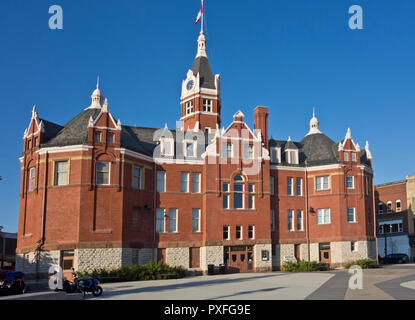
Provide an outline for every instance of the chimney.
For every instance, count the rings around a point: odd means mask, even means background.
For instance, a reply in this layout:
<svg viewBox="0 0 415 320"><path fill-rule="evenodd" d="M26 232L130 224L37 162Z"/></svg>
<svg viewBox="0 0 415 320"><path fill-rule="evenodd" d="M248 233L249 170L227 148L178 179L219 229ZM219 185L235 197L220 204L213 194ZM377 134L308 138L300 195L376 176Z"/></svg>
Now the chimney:
<svg viewBox="0 0 415 320"><path fill-rule="evenodd" d="M262 140L263 141L265 148L269 149L268 148L268 138L269 140L268 131L268 107L260 106L259 106L255 108L254 113L254 120L255 130L261 130Z"/></svg>

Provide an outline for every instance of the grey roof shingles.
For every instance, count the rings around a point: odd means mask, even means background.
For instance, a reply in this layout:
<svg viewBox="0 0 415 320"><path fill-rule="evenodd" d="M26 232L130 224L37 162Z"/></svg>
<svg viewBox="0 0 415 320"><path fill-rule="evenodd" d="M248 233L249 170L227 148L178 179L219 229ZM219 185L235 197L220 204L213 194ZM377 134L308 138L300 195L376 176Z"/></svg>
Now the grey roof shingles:
<svg viewBox="0 0 415 320"><path fill-rule="evenodd" d="M200 76L200 87L210 89L216 89L215 84L215 78L211 70L211 68L208 59L205 57L201 56L196 58L193 64L192 70L195 77L199 72Z"/></svg>

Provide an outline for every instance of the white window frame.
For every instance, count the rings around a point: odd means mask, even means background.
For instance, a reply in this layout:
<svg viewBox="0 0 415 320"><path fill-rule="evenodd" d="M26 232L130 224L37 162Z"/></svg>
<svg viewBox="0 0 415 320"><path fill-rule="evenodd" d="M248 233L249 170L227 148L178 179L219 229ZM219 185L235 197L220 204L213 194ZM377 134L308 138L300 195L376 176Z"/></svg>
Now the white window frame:
<svg viewBox="0 0 415 320"><path fill-rule="evenodd" d="M318 191L325 191L330 190L331 185L330 176L320 176L315 178L315 190ZM324 187L324 179L327 178L327 188ZM321 188L318 188L318 179L321 179L320 186L321 184Z"/></svg>
<svg viewBox="0 0 415 320"><path fill-rule="evenodd" d="M133 168L133 172L132 176L133 182L132 180L132 185L135 190L142 190L142 186L143 172L143 168L139 166L135 166L134 164ZM138 185L136 185L136 181L137 181L135 173L137 168L138 170L139 168L139 174Z"/></svg>
<svg viewBox="0 0 415 320"><path fill-rule="evenodd" d="M35 190L36 186L36 169L37 168L33 167L29 169L29 175L28 188L28 192L31 192Z"/></svg>
<svg viewBox="0 0 415 320"><path fill-rule="evenodd" d="M178 209L174 208L170 208L169 211L169 216L168 227L169 233L178 233ZM175 219L174 231L171 230L171 220L172 222L171 215L173 212L175 215Z"/></svg>
<svg viewBox="0 0 415 320"><path fill-rule="evenodd" d="M174 154L174 139L164 137L160 139L160 148L161 156L173 156ZM165 147L168 146L168 148Z"/></svg>
<svg viewBox="0 0 415 320"><path fill-rule="evenodd" d="M224 236L225 228L227 229L227 238L226 238L222 236L224 241L229 241L230 239L230 233L231 229L230 231L230 226L223 226L223 234Z"/></svg>
<svg viewBox="0 0 415 320"><path fill-rule="evenodd" d="M357 154L353 152L352 155L352 162L357 162Z"/></svg>
<svg viewBox="0 0 415 320"><path fill-rule="evenodd" d="M201 173L192 173L192 193L201 193ZM195 192L195 186L197 186L197 190ZM195 181L197 182L195 185ZM194 178L197 177L197 179Z"/></svg>
<svg viewBox="0 0 415 320"><path fill-rule="evenodd" d="M243 226L239 225L237 225L235 229L235 234L236 240L243 240ZM238 229L239 227L240 229L239 234L240 232L240 236L239 238L237 237Z"/></svg>
<svg viewBox="0 0 415 320"><path fill-rule="evenodd" d="M304 231L304 217L303 210L297 210L296 213L296 223L297 231ZM301 228L298 228L298 216L299 212L301 215L301 220L300 218L301 224Z"/></svg>
<svg viewBox="0 0 415 320"><path fill-rule="evenodd" d="M253 225L249 225L248 228L248 239L250 240L254 240L255 238L255 226ZM249 237L249 229L252 228L252 237Z"/></svg>
<svg viewBox="0 0 415 320"><path fill-rule="evenodd" d="M279 147L272 147L271 150L270 155L271 153L271 162L276 163L281 163L281 148Z"/></svg>
<svg viewBox="0 0 415 320"><path fill-rule="evenodd" d="M347 162L349 161L349 153L348 152L344 152L344 161Z"/></svg>
<svg viewBox="0 0 415 320"><path fill-rule="evenodd" d="M384 204L383 202L379 202L378 205L378 214L383 214L384 212L383 207L384 209Z"/></svg>
<svg viewBox="0 0 415 320"><path fill-rule="evenodd" d="M354 178L356 177L352 176L346 176L346 187L348 190L352 190L355 189L355 185L354 180L355 180ZM352 179L351 184L352 182L352 186L350 188L348 185L348 178L351 178Z"/></svg>
<svg viewBox="0 0 415 320"><path fill-rule="evenodd" d="M295 191L295 195L298 196L303 196L303 179L301 178L295 178L295 186L296 184ZM297 194L298 179L299 181L300 179L300 194Z"/></svg>
<svg viewBox="0 0 415 320"><path fill-rule="evenodd" d="M180 177L180 192L183 193L189 193L189 190L190 176L189 172L181 172ZM185 191L183 191L183 187L185 187ZM182 178L185 177L185 179Z"/></svg>
<svg viewBox="0 0 415 320"><path fill-rule="evenodd" d="M290 164L299 164L299 155L298 150L289 149L286 151L287 155L287 163Z"/></svg>
<svg viewBox="0 0 415 320"><path fill-rule="evenodd" d="M387 211L388 215L389 213L393 213L392 202L393 201L388 201L387 204Z"/></svg>
<svg viewBox="0 0 415 320"><path fill-rule="evenodd" d="M185 153L184 151L185 157L186 158L195 158L197 153L197 146L196 141L190 140L185 140L184 143L184 147ZM188 145L192 145L193 154L191 155L188 154Z"/></svg>
<svg viewBox="0 0 415 320"><path fill-rule="evenodd" d="M186 111L186 115L192 114L194 111L194 104L193 100L186 102L186 107L185 105Z"/></svg>
<svg viewBox="0 0 415 320"><path fill-rule="evenodd" d="M229 142L223 142L222 145L222 153L223 158L224 158L228 159L233 158L233 143Z"/></svg>
<svg viewBox="0 0 415 320"><path fill-rule="evenodd" d="M105 186L107 186L111 184L111 162L107 161L97 161L96 164L95 173L96 171L96 178L95 176L96 185ZM108 183L98 183L97 178L98 180L98 164L100 163L107 163L108 165Z"/></svg>
<svg viewBox="0 0 415 320"><path fill-rule="evenodd" d="M350 223L355 223L357 222L356 215L356 208L347 208L347 222ZM349 221L349 210L353 210L353 220L351 221Z"/></svg>
<svg viewBox="0 0 415 320"><path fill-rule="evenodd" d="M244 144L244 159L249 160L255 159L254 158L254 145L252 144Z"/></svg>
<svg viewBox="0 0 415 320"><path fill-rule="evenodd" d="M294 209L289 209L287 213L287 228L289 232L291 232L295 231L295 227L294 222L295 222L294 215L296 214ZM290 226L290 221L291 223L291 229ZM291 219L290 217L291 214Z"/></svg>
<svg viewBox="0 0 415 320"><path fill-rule="evenodd" d="M317 209L316 217L317 221L317 225L327 225L331 224L331 210L327 208L325 209ZM322 223L319 223L319 218L318 220L319 213L322 213ZM326 217L327 217L326 213L328 210L328 221L326 221Z"/></svg>
<svg viewBox="0 0 415 320"><path fill-rule="evenodd" d="M192 232L195 233L200 233L201 231L201 210L199 209L192 209ZM195 221L194 216L194 215L196 212L197 210L197 218L198 228L197 230L193 230L193 222Z"/></svg>
<svg viewBox="0 0 415 320"><path fill-rule="evenodd" d="M396 200L396 212L401 212L402 210L402 204L401 200ZM399 203L399 208L398 206Z"/></svg>
<svg viewBox="0 0 415 320"><path fill-rule="evenodd" d="M156 189L158 193L162 193L166 192L166 172L164 171L157 171L156 182ZM161 189L159 183L162 181L159 178L159 174L163 173L163 190L159 190Z"/></svg>
<svg viewBox="0 0 415 320"><path fill-rule="evenodd" d="M166 229L165 231L166 224L165 222L166 216L165 218L166 213L166 209L161 208L157 208L156 211L156 233L165 233ZM161 211L163 215L162 222L163 220L162 229L163 230L159 230L157 226L158 226L158 221L159 223L160 219L157 219L158 215Z"/></svg>
<svg viewBox="0 0 415 320"><path fill-rule="evenodd" d="M212 108L213 104L212 100L208 99L203 99L203 112L213 113L212 112Z"/></svg>
<svg viewBox="0 0 415 320"><path fill-rule="evenodd" d="M294 196L294 190L293 186L294 178L290 177L287 177L287 193L288 196ZM288 187L289 185L289 181L291 181L291 185L290 192L288 192L289 191Z"/></svg>
<svg viewBox="0 0 415 320"><path fill-rule="evenodd" d="M54 174L54 186L65 186L69 184L69 161L65 160L67 161L56 161L54 164L55 173ZM62 163L66 163L66 179L65 183L61 184L59 182L59 175L62 174L63 174L63 172L59 172L58 169L59 164L61 164Z"/></svg>

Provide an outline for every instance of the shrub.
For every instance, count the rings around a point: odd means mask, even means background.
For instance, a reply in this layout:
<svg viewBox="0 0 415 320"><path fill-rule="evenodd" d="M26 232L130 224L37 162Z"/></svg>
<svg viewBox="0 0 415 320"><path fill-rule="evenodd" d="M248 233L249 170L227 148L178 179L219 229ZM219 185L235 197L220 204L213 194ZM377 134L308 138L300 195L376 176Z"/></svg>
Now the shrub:
<svg viewBox="0 0 415 320"><path fill-rule="evenodd" d="M101 269L88 272L78 272L76 273L79 278L86 276L90 277L99 278L101 282L118 282L141 281L155 280L178 279L185 277L186 273L185 269L181 267L171 267L165 264L161 261L157 262L150 262L145 265L124 266L120 268L111 270Z"/></svg>
<svg viewBox="0 0 415 320"><path fill-rule="evenodd" d="M345 269L349 269L351 267L355 265L359 266L363 269L367 269L380 268L380 267L376 260L368 259L362 259L360 260L352 261L348 262L345 266Z"/></svg>
<svg viewBox="0 0 415 320"><path fill-rule="evenodd" d="M329 270L329 268L328 264L321 262L320 263L315 261L308 262L306 261L300 261L296 263L291 262L287 262L283 263L282 270L282 271L287 272L310 272L321 271L325 271Z"/></svg>

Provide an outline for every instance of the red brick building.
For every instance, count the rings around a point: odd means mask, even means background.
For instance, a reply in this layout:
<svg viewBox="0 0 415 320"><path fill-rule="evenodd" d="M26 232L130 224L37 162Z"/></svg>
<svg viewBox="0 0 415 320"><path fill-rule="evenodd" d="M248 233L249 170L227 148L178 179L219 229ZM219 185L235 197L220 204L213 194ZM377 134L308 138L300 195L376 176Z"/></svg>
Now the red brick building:
<svg viewBox="0 0 415 320"><path fill-rule="evenodd" d="M21 178L17 268L29 274L45 274L51 264L62 265L66 271L73 265L76 269L112 268L162 259L168 264L206 272L209 265L225 264L230 272L267 271L279 267L284 260L294 259L326 261L336 266L357 258L376 257L372 159L368 145L362 150L353 140L349 129L344 140L336 143L320 131L317 117L313 116L308 134L299 142L268 139L268 107L257 107L254 111L255 128L251 129L245 122L245 115L238 111L229 125L222 130L220 77L212 73L206 53L206 42L203 32L199 35L197 56L183 83L181 98L181 121L175 130L125 126L110 113L108 104L98 87L93 93L91 105L63 126L41 119L35 107L24 137L24 147L21 159Z"/></svg>
<svg viewBox="0 0 415 320"><path fill-rule="evenodd" d="M407 176L405 180L398 181L379 185L376 186L375 196L378 231L378 244L379 254L382 258L389 254L403 253L408 255L412 262L415 257L415 217L414 213L415 199L415 175L411 176Z"/></svg>

